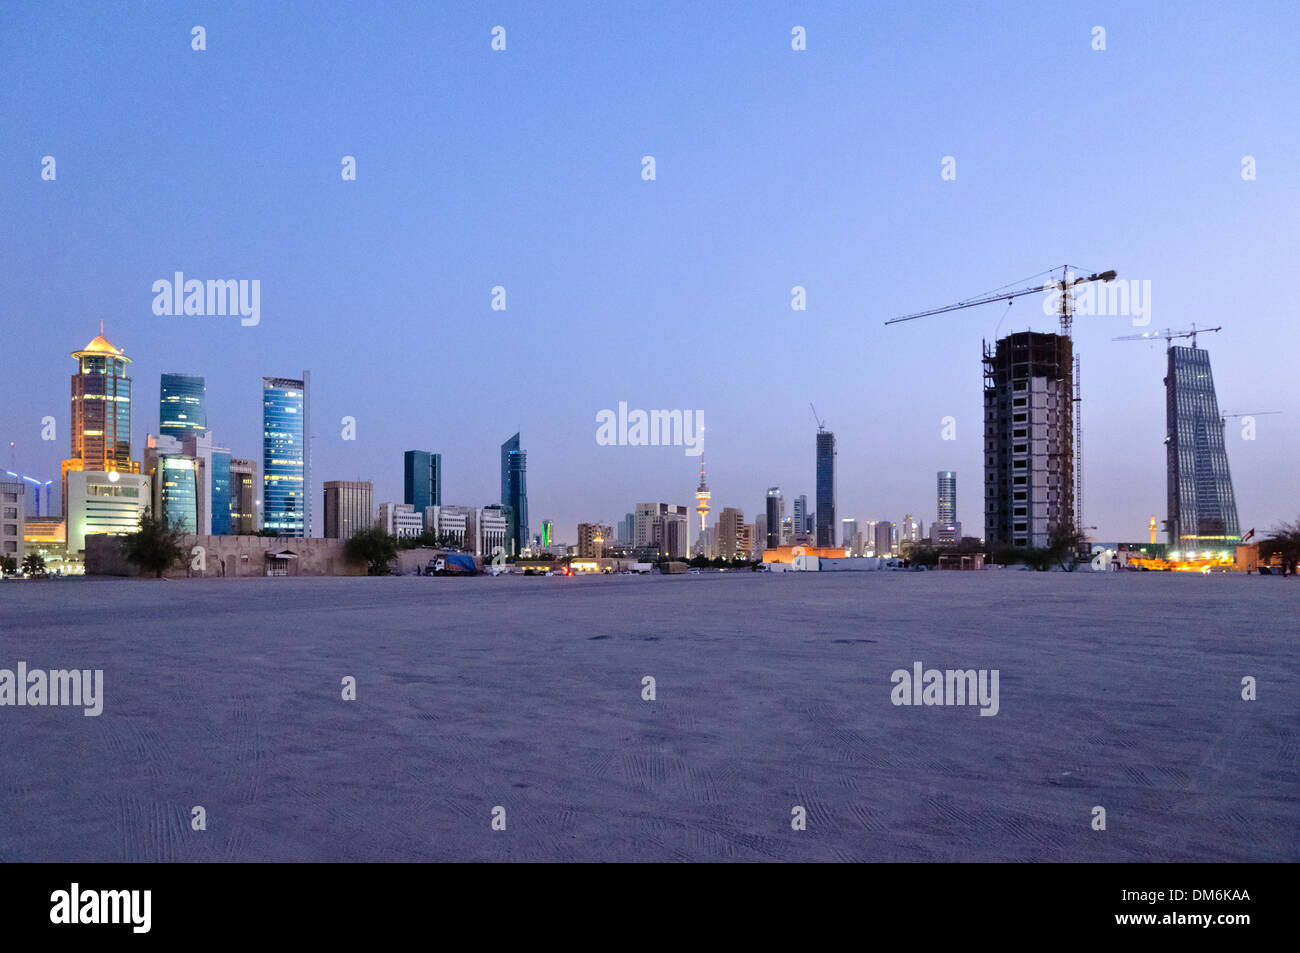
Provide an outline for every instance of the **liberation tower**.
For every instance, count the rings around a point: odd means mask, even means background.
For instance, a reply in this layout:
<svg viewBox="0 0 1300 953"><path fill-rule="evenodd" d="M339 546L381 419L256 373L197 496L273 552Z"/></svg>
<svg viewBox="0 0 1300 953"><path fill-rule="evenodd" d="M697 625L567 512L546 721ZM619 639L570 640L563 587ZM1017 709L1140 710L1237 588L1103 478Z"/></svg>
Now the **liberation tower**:
<svg viewBox="0 0 1300 953"><path fill-rule="evenodd" d="M700 518L700 540L703 541L707 519L710 509L708 502L711 497L711 493L706 482L704 460L701 456L701 465L700 482L695 494L697 504L695 508Z"/></svg>

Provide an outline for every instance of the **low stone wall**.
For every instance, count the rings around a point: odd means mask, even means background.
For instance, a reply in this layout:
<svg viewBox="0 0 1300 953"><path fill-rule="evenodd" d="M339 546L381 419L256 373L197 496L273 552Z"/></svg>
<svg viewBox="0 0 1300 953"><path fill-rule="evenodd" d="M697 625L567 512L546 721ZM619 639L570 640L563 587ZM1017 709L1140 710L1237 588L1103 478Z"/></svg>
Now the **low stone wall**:
<svg viewBox="0 0 1300 953"><path fill-rule="evenodd" d="M184 562L164 572L166 578L204 577L208 578L280 575L291 576L366 575L366 563L347 559L342 541L332 539L246 536L202 536L186 535L181 542L187 555ZM105 535L86 536L85 569L87 575L136 576L139 571L126 560L122 538Z"/></svg>

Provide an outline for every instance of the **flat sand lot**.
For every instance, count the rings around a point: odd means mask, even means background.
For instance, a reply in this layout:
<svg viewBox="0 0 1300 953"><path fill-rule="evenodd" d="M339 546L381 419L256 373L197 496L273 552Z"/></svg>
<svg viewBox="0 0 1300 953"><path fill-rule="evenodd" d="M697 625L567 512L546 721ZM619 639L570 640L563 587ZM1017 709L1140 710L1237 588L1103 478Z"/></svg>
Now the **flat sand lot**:
<svg viewBox="0 0 1300 953"><path fill-rule="evenodd" d="M0 861L770 860L1300 860L1300 581L1237 575L985 573L710 574L678 577L350 578L151 581L107 579L0 585L0 667L104 669L104 713L93 718L74 708L0 707ZM891 704L891 673L920 661L927 668L998 669L1000 712L984 718L976 707L910 707ZM206 808L207 831L190 830L192 806ZM1241 699L1243 676L1257 678L1257 701ZM342 677L356 677L357 700L341 700ZM793 806L807 809L807 830L791 830ZM1106 831L1091 829L1095 805L1106 808ZM491 830L493 807L505 807L506 830ZM642 700L642 677L656 679L656 700Z"/></svg>

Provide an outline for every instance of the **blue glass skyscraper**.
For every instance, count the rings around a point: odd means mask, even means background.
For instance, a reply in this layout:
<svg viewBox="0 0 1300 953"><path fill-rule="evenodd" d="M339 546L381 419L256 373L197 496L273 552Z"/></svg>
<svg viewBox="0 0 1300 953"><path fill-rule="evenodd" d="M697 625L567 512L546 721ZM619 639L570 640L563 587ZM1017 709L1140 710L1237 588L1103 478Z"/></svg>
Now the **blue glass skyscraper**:
<svg viewBox="0 0 1300 953"><path fill-rule="evenodd" d="M213 449L211 456L211 535L230 535L232 523L231 500L231 453L227 450Z"/></svg>
<svg viewBox="0 0 1300 953"><path fill-rule="evenodd" d="M1171 547L1194 550L1235 544L1240 538L1237 507L1225 448L1223 420L1219 411L1207 350L1195 347L1168 347L1167 390L1167 471L1168 541Z"/></svg>
<svg viewBox="0 0 1300 953"><path fill-rule="evenodd" d="M204 435L208 431L206 409L205 382L203 377L175 374L162 374L161 378L160 395L160 434L180 439Z"/></svg>
<svg viewBox="0 0 1300 953"><path fill-rule="evenodd" d="M411 450L404 453L404 502L413 506L416 514L423 516L426 506L442 506L441 491L441 454Z"/></svg>
<svg viewBox="0 0 1300 953"><path fill-rule="evenodd" d="M311 535L310 476L308 375L304 373L303 379L263 378L263 528L285 536L307 536Z"/></svg>
<svg viewBox="0 0 1300 953"><path fill-rule="evenodd" d="M816 542L818 547L834 547L836 543L835 442L834 433L819 429L816 435Z"/></svg>
<svg viewBox="0 0 1300 953"><path fill-rule="evenodd" d="M508 508L507 547L515 554L520 554L527 544L528 534L528 512L526 478L526 453L521 449L520 434L516 433L501 445L501 501L503 506Z"/></svg>

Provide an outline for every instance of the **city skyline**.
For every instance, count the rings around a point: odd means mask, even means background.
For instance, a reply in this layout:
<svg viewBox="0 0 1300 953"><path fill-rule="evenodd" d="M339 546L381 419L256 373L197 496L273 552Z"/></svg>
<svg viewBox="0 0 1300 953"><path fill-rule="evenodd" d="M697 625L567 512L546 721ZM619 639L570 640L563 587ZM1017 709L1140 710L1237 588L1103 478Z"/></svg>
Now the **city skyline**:
<svg viewBox="0 0 1300 953"><path fill-rule="evenodd" d="M171 434L186 433L194 434L193 438L179 438L192 443L194 439L211 444L210 430L206 416L206 392L205 377L162 372L159 378L158 428L146 427L146 445L141 454L153 453L153 446L160 436L162 440L178 440ZM402 474L403 492L400 496L410 505L413 493L420 501L426 497L441 503L442 455L438 453L408 450L403 452ZM210 466L213 462L220 464L212 476L214 502L224 498L227 505L223 507L206 507L209 515L204 524L211 522L214 535L224 535L231 532L232 521L235 517L235 501L231 498L230 469L232 453L226 449L212 448L219 459L210 459ZM836 492L835 435L818 425L816 453L816 483L820 494L829 494L832 500ZM520 434L516 433L500 446L501 459L502 505L508 506L505 496L512 492L509 487L513 478L510 460L515 459L518 472L526 475L526 452L520 450ZM101 324L101 333L84 348L74 352L72 356L84 364L87 354L93 359L102 353L115 362L120 374L132 360L123 348L114 346L104 335ZM955 471L940 471L938 475L939 487L936 515L938 524L944 524L947 509L955 509ZM287 387L303 385L304 380L262 377L263 394L273 391L279 393ZM185 424L178 427L175 421L175 408L183 402L191 408L193 418L201 423ZM1208 381L1207 406L1212 416L1219 420L1212 379L1208 375L1208 364L1205 372ZM1204 348L1171 348L1168 355L1171 365L1175 356L1186 352L1207 360ZM324 490L326 483L339 484L337 480L312 479L310 488L305 486L304 503L308 495ZM124 377L127 398L122 409L125 418L133 419L130 409L133 380ZM72 424L73 440L80 431L77 422L82 411L81 406L74 397ZM701 457L700 472L700 484L691 495L697 502L696 509L698 513L700 490L708 491L703 478L704 465ZM127 465L122 468L124 473L131 472L132 464L137 470L141 461L130 460L130 442L122 441L127 444ZM798 517L807 497L802 494L794 500L794 514ZM1230 534L1239 535L1241 531L1237 523L1233 504ZM575 540L581 540L582 528L590 520L580 520L575 526ZM1171 452L1167 474L1170 479L1175 478L1174 458ZM311 401L310 394L299 394L299 410ZM73 375L74 394L79 382L86 379L84 372ZM525 480L521 488L524 501L524 513L527 520L527 489ZM849 516L837 520L832 529L840 523L856 522L857 516ZM873 512L866 517L867 522L877 522L874 516L893 516ZM851 546L851 540L837 539L831 545ZM423 489L411 490L421 478L429 485ZM534 534L529 534L526 525L518 529L530 542ZM1221 438L1216 451L1220 460L1225 454ZM306 535L329 536L328 530L319 526L320 533ZM114 373L101 376L104 381L116 380ZM314 506L306 505L307 518L311 519ZM267 423L264 416L264 454L268 452L265 447ZM554 525L554 520L546 520L542 523L546 529ZM310 384L310 371L304 371L305 383ZM1230 481L1226 491L1230 500L1233 493ZM791 533L803 532L801 528L792 525ZM310 472L310 451L307 466L298 468ZM423 513L424 506L416 506L414 513ZM181 453L181 447L178 441L175 450L167 452ZM184 452L192 456L197 452L192 447ZM193 512L182 522L193 522ZM917 518L923 531L925 524L924 519ZM416 478L416 469L423 473L423 477ZM1003 343L1010 345L1012 339L1010 335ZM692 540L698 543L698 534L692 534ZM263 504L260 498L255 502L260 509ZM814 510L806 514L810 517L817 516ZM185 395L183 399L177 400L177 393ZM550 545L550 541L543 541L543 548ZM1171 396L1167 401L1168 406L1173 406ZM817 518L818 527L823 526L822 520ZM1173 379L1172 370L1165 380ZM818 538L817 545L827 545ZM270 405L264 404L264 415ZM768 487L768 497L774 488ZM1141 537L1135 537L1128 542L1136 541ZM372 487L374 480L366 480ZM783 498L780 511L784 512ZM1170 522L1175 516L1171 510ZM1174 427L1171 416L1169 426ZM295 535L291 528L289 535ZM145 472L150 472L146 465Z"/></svg>
<svg viewBox="0 0 1300 953"><path fill-rule="evenodd" d="M236 457L260 459L253 395L260 376L314 369L314 492L327 479L374 481L376 499L401 500L401 453L412 446L436 447L446 461L445 499L485 503L495 499L494 447L516 430L528 435L531 507L570 534L579 522L612 522L638 498L689 503L698 467L676 447L599 446L595 415L608 406L698 408L707 414L712 502L757 513L766 486L784 486L791 498L816 489L806 401L812 399L838 441L837 511L861 520L929 512L934 471L983 472L979 343L1013 331L1054 329L1035 298L886 330L885 318L953 300L1066 260L1117 268L1122 279L1152 282L1151 328L1224 320L1210 350L1223 411L1287 410L1273 382L1286 379L1295 333L1285 279L1298 226L1287 164L1300 148L1283 82L1294 71L1282 28L1260 36L1208 5L1192 22L1167 23L1115 4L1063 25L1013 3L1004 30L967 11L944 12L944 31L931 31L932 10L883 11L868 21L827 11L806 14L807 53L790 52L788 12L764 7L740 24L720 11L680 10L679 22L621 10L617 42L599 25L510 7L511 49L494 57L477 13L419 11L377 27L382 56L346 104L305 78L277 85L255 67L264 51L220 37L294 34L295 47L276 52L294 77L348 48L344 23L238 8L212 19L209 49L201 55L142 10L115 14L112 45L97 41L108 14L87 12L86 30L64 37L40 8L7 10L0 52L17 76L77 57L103 81L93 101L57 76L37 99L0 90L8 125L1 246L11 278L2 313L22 362L0 381L5 469L56 480L68 423L57 387L68 351L105 318L108 336L132 357L136 402L155 408L162 372L206 377L209 422ZM1098 540L1145 539L1148 517L1167 518L1161 348L1111 344L1136 318L1080 314L1074 332L1082 363L1085 520ZM787 338L812 322L861 372L809 382L795 369L743 387L717 384L717 350L689 348L653 375L617 371L550 386L558 362L618 369L630 355L611 323L686 338L707 320L710 341ZM1300 422L1287 413L1260 418L1252 440L1229 424L1226 441L1242 532L1295 516L1282 479L1300 460ZM176 274L260 281L260 319L153 313L153 282ZM422 348L339 346L375 331L377 341L425 341L452 364L494 363L454 413L392 414L390 399L440 406L426 388ZM233 100L244 108L249 141L296 143L232 155L204 116ZM1092 102L1070 150L1056 149L1042 131L1060 126L1057 102ZM169 119L163 148L117 121L125 105ZM390 93L414 85L438 91L412 116ZM900 57L889 38L921 31L934 42ZM796 120L744 108L754 95L789 105ZM450 68L422 55L431 34L448 36ZM681 49L679 71L667 75L654 66L661 43ZM1060 227L1061 181L1086 198ZM569 129L556 151L538 146L541 115L550 129ZM968 492L957 516L972 535L983 522ZM1109 49L1089 49L1093 16L1109 24ZM588 64L578 85L567 63L578 47ZM617 131L590 131L590 115L619 120ZM340 157L356 157L356 181L339 178ZM922 98L926 121L891 104ZM640 178L642 155L657 157L656 180ZM57 179L41 179L42 156L58 160ZM1242 179L1242 157L1258 159L1258 179ZM805 287L807 312L791 310L793 287ZM940 178L946 155L956 156L956 180ZM58 438L41 440L42 420L53 416ZM343 417L356 419L356 440L342 439ZM509 307L494 312L492 290L501 286ZM132 423L135 448L154 424ZM1196 61L1220 64L1212 77L1191 68Z"/></svg>

